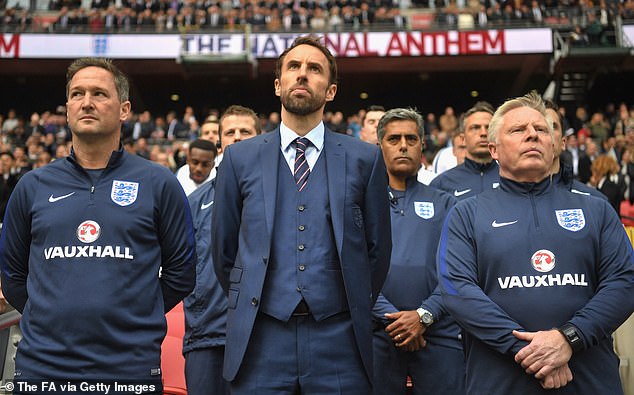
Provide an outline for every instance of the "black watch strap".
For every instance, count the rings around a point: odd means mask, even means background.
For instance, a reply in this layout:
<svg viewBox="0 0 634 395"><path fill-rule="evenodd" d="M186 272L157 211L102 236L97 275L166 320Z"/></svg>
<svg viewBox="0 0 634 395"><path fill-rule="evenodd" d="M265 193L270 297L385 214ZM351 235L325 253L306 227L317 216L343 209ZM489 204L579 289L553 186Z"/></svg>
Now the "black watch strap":
<svg viewBox="0 0 634 395"><path fill-rule="evenodd" d="M573 353L583 350L584 346L583 341L580 336L577 329L574 325L567 323L560 327L558 331L563 334L564 337L573 350Z"/></svg>

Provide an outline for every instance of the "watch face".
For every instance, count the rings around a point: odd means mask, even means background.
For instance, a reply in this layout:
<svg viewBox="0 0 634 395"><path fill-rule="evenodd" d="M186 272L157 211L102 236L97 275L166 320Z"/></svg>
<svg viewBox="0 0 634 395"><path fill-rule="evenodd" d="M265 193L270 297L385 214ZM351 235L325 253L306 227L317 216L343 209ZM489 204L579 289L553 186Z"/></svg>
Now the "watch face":
<svg viewBox="0 0 634 395"><path fill-rule="evenodd" d="M429 325L433 323L433 319L431 314L427 312L426 312L422 315L421 319L422 323L426 325Z"/></svg>

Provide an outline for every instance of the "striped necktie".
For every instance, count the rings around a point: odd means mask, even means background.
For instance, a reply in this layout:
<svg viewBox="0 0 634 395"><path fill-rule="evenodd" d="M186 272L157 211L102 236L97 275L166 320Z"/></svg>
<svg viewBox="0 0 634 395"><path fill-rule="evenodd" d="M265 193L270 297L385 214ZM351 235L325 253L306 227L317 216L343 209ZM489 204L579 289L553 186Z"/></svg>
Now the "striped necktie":
<svg viewBox="0 0 634 395"><path fill-rule="evenodd" d="M308 178L310 174L310 169L306 157L305 152L310 142L307 138L298 138L295 140L296 148L296 154L294 168L294 176L296 184L298 191L302 191L306 185Z"/></svg>

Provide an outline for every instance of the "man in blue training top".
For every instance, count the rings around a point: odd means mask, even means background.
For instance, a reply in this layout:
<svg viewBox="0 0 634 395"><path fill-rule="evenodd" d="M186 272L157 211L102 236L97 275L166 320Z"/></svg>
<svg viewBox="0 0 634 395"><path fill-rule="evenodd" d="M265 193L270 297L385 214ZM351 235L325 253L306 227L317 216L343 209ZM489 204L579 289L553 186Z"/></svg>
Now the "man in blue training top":
<svg viewBox="0 0 634 395"><path fill-rule="evenodd" d="M441 229L448 211L456 202L455 198L444 192L417 182L416 177L421 161L423 150L423 119L414 109L397 108L387 111L378 124L378 138L388 173L389 186L387 192L391 206L392 251L389 272L381 292L373 309L375 324L373 340L374 356L374 394L405 394L407 376L411 376L414 394L464 394L465 366L459 328L455 322L445 311L437 285L436 264L436 252Z"/></svg>
<svg viewBox="0 0 634 395"><path fill-rule="evenodd" d="M554 154L553 133L542 99L534 93L505 102L495 113L489 127L489 150L500 166L500 187L461 202L449 213L441 235L437 266L441 291L447 309L465 331L465 349L467 357L467 393L472 394L551 394L622 394L618 359L613 350L611 334L634 310L634 258L631 245L616 213L605 200L572 192L567 185L554 181L551 172Z"/></svg>
<svg viewBox="0 0 634 395"><path fill-rule="evenodd" d="M469 197L474 196L486 190L497 187L499 183L499 167L496 161L492 159L488 147L487 132L493 112L492 106L486 102L477 102L474 106L465 112L460 119L460 130L463 135L466 151L464 162L455 167L440 174L431 181L431 186L451 194L459 200L463 200Z"/></svg>
<svg viewBox="0 0 634 395"><path fill-rule="evenodd" d="M73 149L70 156L28 173L19 182L10 200L0 244L0 264L2 268L2 286L7 299L23 316L20 324L23 336L17 350L15 380L56 380L61 382L87 380L145 385L144 393L162 393L160 361L161 344L166 332L165 314L194 288L196 258L191 216L185 195L169 169L124 151L120 142L121 122L127 118L131 108L128 98L128 81L124 74L107 59L83 58L71 63L67 73L67 116L72 134Z"/></svg>

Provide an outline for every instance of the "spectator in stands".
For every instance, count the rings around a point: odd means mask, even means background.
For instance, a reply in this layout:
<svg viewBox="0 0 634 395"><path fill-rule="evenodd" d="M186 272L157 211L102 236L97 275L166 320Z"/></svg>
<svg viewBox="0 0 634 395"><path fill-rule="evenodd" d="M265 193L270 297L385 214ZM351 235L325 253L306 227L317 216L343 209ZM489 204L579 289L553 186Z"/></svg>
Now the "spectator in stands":
<svg viewBox="0 0 634 395"><path fill-rule="evenodd" d="M359 136L362 140L371 144L378 145L377 131L377 127L380 119L385 113L385 107L376 105L372 105L367 108L363 117L361 121L361 128Z"/></svg>
<svg viewBox="0 0 634 395"><path fill-rule="evenodd" d="M220 8L216 4L212 4L207 10L207 26L213 29L217 29L223 27L225 23L225 19L221 12Z"/></svg>
<svg viewBox="0 0 634 395"><path fill-rule="evenodd" d="M40 123L41 118L39 114L37 112L33 112L30 117L30 121L25 130L25 134L28 138L29 137L36 134L41 136L44 132L44 128Z"/></svg>
<svg viewBox="0 0 634 395"><path fill-rule="evenodd" d="M50 153L44 150L38 154L36 159L33 165L33 169L39 168L44 166L48 164L52 161L52 157Z"/></svg>
<svg viewBox="0 0 634 395"><path fill-rule="evenodd" d="M607 197L610 204L619 215L620 213L620 206L621 202L624 198L627 187L624 175L620 174L619 169L619 165L615 159L607 155L600 155L592 162L592 174L589 183L603 193Z"/></svg>
<svg viewBox="0 0 634 395"><path fill-rule="evenodd" d="M589 45L589 40L588 36L580 25L574 25L574 31L570 33L569 40L569 45L576 47L584 47Z"/></svg>
<svg viewBox="0 0 634 395"><path fill-rule="evenodd" d="M533 24L540 25L544 23L544 11L542 7L538 1L536 0L532 0L531 2L530 15L530 19Z"/></svg>
<svg viewBox="0 0 634 395"><path fill-rule="evenodd" d="M439 121L440 130L446 133L450 136L452 136L454 132L458 127L458 119L455 114L453 107L447 106L445 109L444 113L440 116Z"/></svg>
<svg viewBox="0 0 634 395"><path fill-rule="evenodd" d="M274 111L269 114L265 127L263 129L264 132L269 132L273 130L279 126L280 122L280 116L279 112L275 111Z"/></svg>
<svg viewBox="0 0 634 395"><path fill-rule="evenodd" d="M430 185L453 195L459 200L463 200L471 196L475 196L486 190L497 188L499 181L499 166L492 158L489 149L487 132L494 108L487 102L478 102L461 116L460 130L464 135L464 140L466 148L466 155L463 163L437 176Z"/></svg>
<svg viewBox="0 0 634 395"><path fill-rule="evenodd" d="M597 18L593 10L587 12L587 18L586 33L588 37L589 44L594 46L606 44L608 43L604 41L604 29L600 22Z"/></svg>
<svg viewBox="0 0 634 395"><path fill-rule="evenodd" d="M7 116L2 124L2 132L7 133L12 132L15 127L18 126L18 120L17 115L15 109L9 109L7 115Z"/></svg>
<svg viewBox="0 0 634 395"><path fill-rule="evenodd" d="M313 12L313 16L310 21L310 26L311 30L318 31L322 32L327 30L328 24L327 18L325 14L324 15L324 10L320 7L316 7Z"/></svg>
<svg viewBox="0 0 634 395"><path fill-rule="evenodd" d="M478 27L485 28L487 25L489 21L489 14L485 5L481 4L477 12L474 16L474 20L476 23Z"/></svg>
<svg viewBox="0 0 634 395"><path fill-rule="evenodd" d="M335 111L332 116L328 122L326 122L326 126L331 130L337 133L346 134L347 130L347 124L341 111Z"/></svg>
<svg viewBox="0 0 634 395"><path fill-rule="evenodd" d="M11 152L4 152L0 154L0 223L4 222L3 221L7 203L14 188L17 182L17 178L11 174L10 167L12 166L13 158Z"/></svg>
<svg viewBox="0 0 634 395"><path fill-rule="evenodd" d="M63 144L56 144L55 155L55 159L60 159L64 158L69 155L69 149L67 145L62 143Z"/></svg>
<svg viewBox="0 0 634 395"><path fill-rule="evenodd" d="M330 30L335 31L339 31L342 29L344 21L343 20L340 13L341 9L337 6L333 6L330 10L329 24Z"/></svg>
<svg viewBox="0 0 634 395"><path fill-rule="evenodd" d="M623 135L629 130L634 130L634 117L631 115L632 113L625 103L621 103L619 107L619 114L618 118L615 123L614 128L614 135Z"/></svg>
<svg viewBox="0 0 634 395"><path fill-rule="evenodd" d="M178 119L177 114L174 110L169 111L166 117L167 128L166 137L169 141L176 139L186 139L187 137L188 126L182 123Z"/></svg>
<svg viewBox="0 0 634 395"><path fill-rule="evenodd" d="M584 150L579 149L577 137L571 129L570 129L565 132L566 142L566 151L564 152L565 162L572 164L574 178L583 183L587 183L589 181L591 174L591 160Z"/></svg>
<svg viewBox="0 0 634 395"><path fill-rule="evenodd" d="M135 149L136 155L140 156L146 159L150 160L150 150L146 138L142 137L135 141Z"/></svg>
<svg viewBox="0 0 634 395"><path fill-rule="evenodd" d="M606 121L602 112L596 111L592 116L590 120L587 125L587 128L590 130L592 138L599 144L601 144L612 134L609 123Z"/></svg>
<svg viewBox="0 0 634 395"><path fill-rule="evenodd" d="M622 175L626 185L624 196L624 200L628 200L630 204L634 204L634 146L630 145L624 148L621 158L620 169L620 174Z"/></svg>

